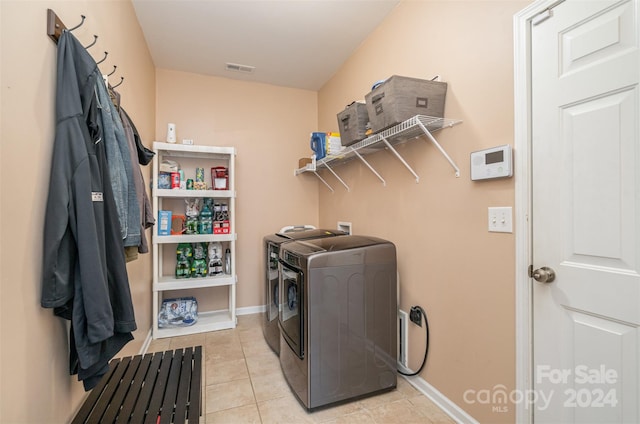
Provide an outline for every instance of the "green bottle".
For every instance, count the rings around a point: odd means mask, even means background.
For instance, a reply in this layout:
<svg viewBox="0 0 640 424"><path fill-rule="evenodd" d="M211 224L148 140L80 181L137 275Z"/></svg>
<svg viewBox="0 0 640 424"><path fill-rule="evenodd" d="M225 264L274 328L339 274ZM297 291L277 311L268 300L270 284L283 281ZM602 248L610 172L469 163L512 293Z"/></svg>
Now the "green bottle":
<svg viewBox="0 0 640 424"><path fill-rule="evenodd" d="M190 243L181 243L177 245L176 254L176 263L175 276L177 279L190 278L192 271L193 252L193 248Z"/></svg>
<svg viewBox="0 0 640 424"><path fill-rule="evenodd" d="M198 227L198 234L213 234L213 213L210 206L212 199L206 199L203 207L199 214Z"/></svg>
<svg viewBox="0 0 640 424"><path fill-rule="evenodd" d="M206 259L207 253L207 247L205 243L199 243L195 245L193 256L193 260L191 266L191 277L207 277L207 263Z"/></svg>

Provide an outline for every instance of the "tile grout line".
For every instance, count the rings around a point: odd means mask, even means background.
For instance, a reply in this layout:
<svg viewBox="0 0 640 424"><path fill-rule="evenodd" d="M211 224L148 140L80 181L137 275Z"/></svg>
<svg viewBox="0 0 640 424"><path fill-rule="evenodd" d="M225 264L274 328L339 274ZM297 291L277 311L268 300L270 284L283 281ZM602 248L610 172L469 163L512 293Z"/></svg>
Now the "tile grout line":
<svg viewBox="0 0 640 424"><path fill-rule="evenodd" d="M251 384L254 401L255 406L260 420L260 423L263 423L262 415L259 408L257 400L253 378L248 366L247 356L245 352L244 346L242 342L242 339L240 337L240 342L242 350L243 357L245 362L245 365L247 369L247 373Z"/></svg>
<svg viewBox="0 0 640 424"><path fill-rule="evenodd" d="M258 392L262 393L261 389L265 387L262 376L263 366L271 367L271 360L267 363L265 359L267 350L263 351L262 346L257 345L259 341L255 338L261 336L259 331L260 324L258 320L247 322L231 331L232 337L240 345L241 355L237 356L233 355L235 361L242 359L244 364L251 387L253 399L257 415L253 415L253 419L257 418L256 422L263 424L270 422L269 419L277 421L280 419L278 415L274 415L271 400L265 401L263 406L267 409L261 410L257 397ZM428 402L428 397L415 388L405 379L405 383L416 391L410 393L403 389L399 389L400 385L393 391L394 395L390 395L395 399L390 399L388 394L380 395L386 397L387 401L383 402L379 405L374 403L367 406L361 402L358 410L351 411L345 414L346 411L334 417L328 416L320 418L320 416L312 417L306 416L311 420L319 424L324 422L337 420L348 417L355 420L356 414L360 412L373 419L373 423L377 419L381 418L379 409L375 414L373 410L385 404L391 405L395 402L402 400L409 402L409 410L414 410L412 414L414 418L420 415L420 420L425 419L427 423L439 418L439 408L435 405L435 410L431 410L430 405L424 405L420 402L417 404L411 401L415 394L424 396ZM168 344L170 349L181 347L185 343L185 339L171 338ZM203 343L205 361L211 352L207 347L208 343L215 339L205 336ZM249 361L252 357L254 363L259 365L254 374L250 373ZM236 408L240 408L244 405L238 405L238 406L218 411L212 413L221 413ZM205 382L206 386L216 384L207 379L205 370ZM205 402L204 423L208 414L206 410L206 400ZM272 359L279 363L278 357L274 355ZM245 337L241 337L241 331ZM206 370L206 363L203 369ZM205 400L206 398L206 388L205 390ZM253 329L257 326L258 330Z"/></svg>

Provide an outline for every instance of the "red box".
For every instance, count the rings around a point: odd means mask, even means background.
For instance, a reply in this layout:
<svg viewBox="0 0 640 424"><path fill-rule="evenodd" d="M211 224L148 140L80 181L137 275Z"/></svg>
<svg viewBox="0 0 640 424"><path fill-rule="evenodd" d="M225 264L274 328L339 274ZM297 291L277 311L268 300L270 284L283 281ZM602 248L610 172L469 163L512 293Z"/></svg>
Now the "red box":
<svg viewBox="0 0 640 424"><path fill-rule="evenodd" d="M228 181L228 168L221 166L213 167L211 169L212 186L213 190L229 190Z"/></svg>
<svg viewBox="0 0 640 424"><path fill-rule="evenodd" d="M216 234L229 234L230 232L230 224L228 220L224 220L226 221L214 221L213 226L213 233Z"/></svg>

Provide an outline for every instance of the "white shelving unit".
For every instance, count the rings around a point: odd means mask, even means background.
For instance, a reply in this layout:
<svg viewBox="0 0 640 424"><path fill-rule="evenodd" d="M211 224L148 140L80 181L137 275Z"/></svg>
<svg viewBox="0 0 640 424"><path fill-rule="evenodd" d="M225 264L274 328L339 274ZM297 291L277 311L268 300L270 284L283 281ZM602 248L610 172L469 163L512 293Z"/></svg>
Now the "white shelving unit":
<svg viewBox="0 0 640 424"><path fill-rule="evenodd" d="M452 166L455 172L456 177L460 176L460 169L431 134L442 129L451 127L463 121L420 115L416 115L408 120L366 138L346 148L337 155L329 155L317 161L312 156L312 163L294 170L294 176L307 172L312 172L333 192L333 188L317 172L324 167L349 191L349 187L341 177L333 170L334 166L356 159L361 160L368 168L385 186L387 181L365 160L364 156L387 148L412 174L419 183L419 176L396 150L394 146L425 135Z"/></svg>
<svg viewBox="0 0 640 424"><path fill-rule="evenodd" d="M179 200L193 198L210 198L226 202L228 206L230 226L230 234L157 235L159 224L154 227L152 240L153 258L153 327L152 334L154 339L232 328L236 327L236 254L235 243L237 238L235 223L235 203L234 176L235 148L229 147L172 144L160 142L153 142L153 149L156 154L153 160L153 183L152 192L154 216L158 219L158 210L171 210L175 214L184 214L184 204ZM165 264L165 254L174 257L178 243L208 243L211 242L223 242L231 251L231 273L217 276L175 279L175 265L169 266ZM190 296L195 289L210 289L228 286L228 300L226 309L210 310L203 310L202 302L198 301L198 320L194 325L185 327L174 327L158 328L158 313L166 291L181 291L180 296ZM195 172L195 167L203 167L205 171L205 182L209 182L208 170L214 166L227 166L229 178L227 190L209 190L157 189L160 164L165 159L173 160L181 164L188 177Z"/></svg>

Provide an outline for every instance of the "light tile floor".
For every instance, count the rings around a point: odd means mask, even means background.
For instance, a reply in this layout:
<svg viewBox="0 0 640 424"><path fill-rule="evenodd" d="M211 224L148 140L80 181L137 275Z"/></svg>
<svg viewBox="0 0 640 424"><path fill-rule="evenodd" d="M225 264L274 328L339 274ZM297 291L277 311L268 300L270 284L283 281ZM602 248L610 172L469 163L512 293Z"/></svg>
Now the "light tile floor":
<svg viewBox="0 0 640 424"><path fill-rule="evenodd" d="M147 352L161 351L199 345L203 345L205 360L205 423L328 423L382 423L386 424L399 423L455 423L452 419L399 375L397 390L309 413L299 403L288 386L282 374L278 358L271 350L264 340L261 327L261 314L238 316L238 325L235 329L171 338L153 340Z"/></svg>

